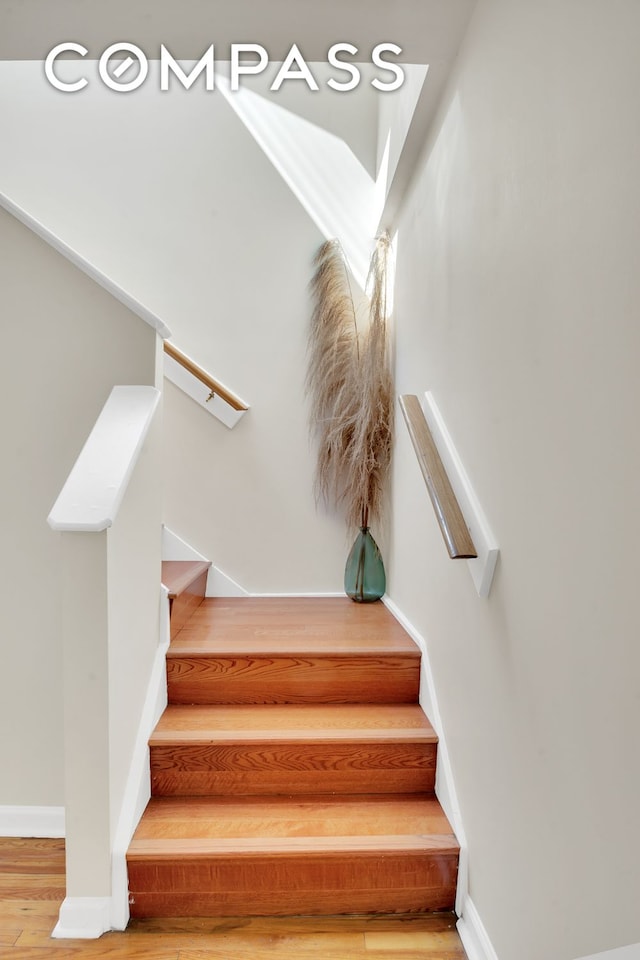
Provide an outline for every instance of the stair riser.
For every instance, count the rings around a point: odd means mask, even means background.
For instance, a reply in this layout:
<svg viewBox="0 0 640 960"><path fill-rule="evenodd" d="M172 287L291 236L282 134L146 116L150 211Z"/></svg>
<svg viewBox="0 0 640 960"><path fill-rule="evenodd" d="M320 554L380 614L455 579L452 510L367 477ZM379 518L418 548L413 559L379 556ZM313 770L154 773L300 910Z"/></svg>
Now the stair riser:
<svg viewBox="0 0 640 960"><path fill-rule="evenodd" d="M154 796L170 796L314 794L421 793L433 792L435 786L436 744L368 743L301 744L275 743L255 745L188 745L153 747L151 751L152 792Z"/></svg>
<svg viewBox="0 0 640 960"><path fill-rule="evenodd" d="M205 571L198 577L178 596L170 600L170 638L174 639L204 599L207 580L207 572Z"/></svg>
<svg viewBox="0 0 640 960"><path fill-rule="evenodd" d="M422 912L454 908L458 855L454 853L396 855L386 851L365 856L313 857L247 857L224 860L184 861L178 864L139 860L129 863L129 880L131 895L131 913L132 917L183 916L333 915L343 913L366 913Z"/></svg>
<svg viewBox="0 0 640 960"><path fill-rule="evenodd" d="M322 703L416 703L419 690L419 657L323 657L319 656L297 657L181 657L169 655L167 666L169 702L180 704Z"/></svg>

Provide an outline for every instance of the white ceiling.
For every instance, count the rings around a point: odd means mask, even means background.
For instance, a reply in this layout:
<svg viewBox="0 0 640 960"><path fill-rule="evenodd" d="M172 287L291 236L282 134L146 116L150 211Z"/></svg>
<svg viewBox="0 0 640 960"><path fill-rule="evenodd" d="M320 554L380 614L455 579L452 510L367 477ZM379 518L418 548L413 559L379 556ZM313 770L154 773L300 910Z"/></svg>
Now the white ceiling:
<svg viewBox="0 0 640 960"><path fill-rule="evenodd" d="M281 60L295 41L307 60L324 60L329 47L336 42L351 42L358 47L364 61L378 42L395 42L403 48L402 59L408 62L448 65L455 54L476 0L107 0L0 0L0 59L44 59L51 48L62 41L77 41L88 47L90 58L98 58L106 47L119 40L138 44L150 59L156 59L160 43L164 43L176 58L195 59L213 42L219 59L226 59L230 43L255 42L265 46L272 60Z"/></svg>
<svg viewBox="0 0 640 960"><path fill-rule="evenodd" d="M383 216L384 225L391 226L409 180L477 0L0 0L0 60L44 60L51 48L64 41L76 41L89 49L87 59L97 59L108 46L119 41L137 44L150 60L158 59L161 43L178 59L195 60L213 43L217 63L228 59L231 43L258 43L265 47L272 62L283 60L294 42L308 63L322 64L331 45L341 42L353 43L359 50L354 59L366 65L374 46L383 42L395 43L403 49L399 59L407 63L430 65L393 178ZM348 142L373 175L375 171L376 122L362 123L376 97L367 96L368 84L362 84L355 96L336 98L329 123L325 116L323 125ZM279 94L282 104L317 123L317 110L326 110L327 97L316 103L305 88L304 109L294 100L300 89ZM372 142L362 143L357 139L363 129ZM355 124L346 106L358 111Z"/></svg>

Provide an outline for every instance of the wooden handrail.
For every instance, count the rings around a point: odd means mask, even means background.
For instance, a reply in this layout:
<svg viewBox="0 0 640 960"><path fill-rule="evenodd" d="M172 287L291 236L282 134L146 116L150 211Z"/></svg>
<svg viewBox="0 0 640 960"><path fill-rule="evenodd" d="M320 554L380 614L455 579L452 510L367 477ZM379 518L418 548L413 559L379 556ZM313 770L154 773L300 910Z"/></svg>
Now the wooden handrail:
<svg viewBox="0 0 640 960"><path fill-rule="evenodd" d="M453 559L468 559L477 557L477 552L468 529L417 396L413 395L405 395L398 398L419 463L449 555Z"/></svg>
<svg viewBox="0 0 640 960"><path fill-rule="evenodd" d="M190 358L169 341L164 340L164 348L165 352L211 390L210 400L215 396L219 397L237 411L245 411L249 409L247 405L229 390L217 381Z"/></svg>

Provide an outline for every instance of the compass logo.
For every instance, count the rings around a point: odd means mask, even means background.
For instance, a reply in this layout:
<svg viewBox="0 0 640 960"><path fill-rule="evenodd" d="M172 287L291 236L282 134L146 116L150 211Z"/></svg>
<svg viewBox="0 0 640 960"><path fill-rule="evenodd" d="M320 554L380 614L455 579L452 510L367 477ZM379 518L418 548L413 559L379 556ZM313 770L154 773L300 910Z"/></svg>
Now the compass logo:
<svg viewBox="0 0 640 960"><path fill-rule="evenodd" d="M149 61L143 50L135 44L119 41L105 49L98 62L98 74L103 84L115 91L122 93L134 91L144 84L149 74ZM199 76L204 75L204 86L207 91L215 90L215 68L214 45L211 44L188 73L163 44L160 48L160 89L167 92L173 82L189 90ZM242 75L261 74L269 65L269 55L264 47L257 43L230 44L229 57L231 91L239 90ZM362 78L357 64L348 58L358 55L358 48L350 43L336 43L327 51L327 62L339 73L326 81L327 87L340 92L347 92L358 86ZM382 73L382 77L376 76L370 81L372 86L382 92L396 90L404 83L405 75L402 66L382 55L400 56L402 50L396 43L379 43L372 49L370 57L371 63ZM269 89L277 92L285 81L303 81L312 92L319 89L318 83L297 45L293 44L279 67ZM65 93L79 92L90 83L86 76L80 76L75 80L62 80L56 74L55 69L57 57L73 53L85 58L89 50L81 44L71 41L58 44L47 55L45 63L45 75L52 86Z"/></svg>

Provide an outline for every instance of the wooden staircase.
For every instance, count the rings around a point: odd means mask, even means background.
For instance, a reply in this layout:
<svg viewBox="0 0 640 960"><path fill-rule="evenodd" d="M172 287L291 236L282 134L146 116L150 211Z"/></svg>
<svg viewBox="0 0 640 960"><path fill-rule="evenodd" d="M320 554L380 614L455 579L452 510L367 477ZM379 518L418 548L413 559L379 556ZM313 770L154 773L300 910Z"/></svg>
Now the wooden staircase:
<svg viewBox="0 0 640 960"><path fill-rule="evenodd" d="M200 603L170 645L167 662L169 705L150 740L152 797L128 851L131 912L133 917L299 915L418 912L453 908L459 847L434 793L437 739L418 702L420 651L381 603L362 605L339 599L208 599Z"/></svg>

